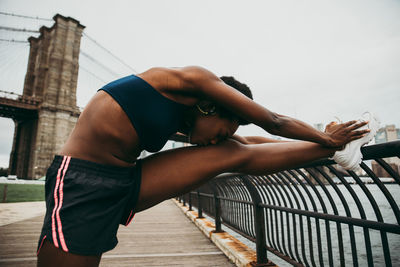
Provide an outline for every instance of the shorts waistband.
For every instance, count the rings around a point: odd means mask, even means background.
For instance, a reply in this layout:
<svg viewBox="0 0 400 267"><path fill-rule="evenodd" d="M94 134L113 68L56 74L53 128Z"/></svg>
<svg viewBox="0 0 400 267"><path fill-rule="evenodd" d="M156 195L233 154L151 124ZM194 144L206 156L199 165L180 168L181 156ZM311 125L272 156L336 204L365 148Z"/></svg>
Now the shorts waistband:
<svg viewBox="0 0 400 267"><path fill-rule="evenodd" d="M68 156L56 155L54 158L52 165L58 168L62 163L65 157L70 157L69 164L69 169L80 171L100 173L104 175L104 174L108 174L115 177L128 175L135 169L137 169L140 164L140 160L137 160L135 165L131 167L123 167L103 164L77 158L73 158Z"/></svg>

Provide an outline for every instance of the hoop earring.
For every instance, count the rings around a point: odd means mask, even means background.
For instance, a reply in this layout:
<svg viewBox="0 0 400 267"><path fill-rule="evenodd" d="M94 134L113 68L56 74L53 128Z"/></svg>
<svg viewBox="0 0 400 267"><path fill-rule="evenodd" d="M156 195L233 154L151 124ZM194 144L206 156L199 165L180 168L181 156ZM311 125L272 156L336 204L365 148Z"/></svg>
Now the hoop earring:
<svg viewBox="0 0 400 267"><path fill-rule="evenodd" d="M216 114L216 107L214 106L209 110L211 111L207 111L203 110L198 104L196 106L199 111L204 115L212 115Z"/></svg>

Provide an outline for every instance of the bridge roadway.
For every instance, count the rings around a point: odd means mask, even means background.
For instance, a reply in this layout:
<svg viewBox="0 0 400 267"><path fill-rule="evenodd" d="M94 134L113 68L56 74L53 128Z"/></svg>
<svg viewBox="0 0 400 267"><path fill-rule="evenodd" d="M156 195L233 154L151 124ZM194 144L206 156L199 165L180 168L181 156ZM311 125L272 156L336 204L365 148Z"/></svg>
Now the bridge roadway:
<svg viewBox="0 0 400 267"><path fill-rule="evenodd" d="M21 95L11 92L0 90L0 117L3 117L15 119L29 119L36 118L40 102L37 98L31 97Z"/></svg>
<svg viewBox="0 0 400 267"><path fill-rule="evenodd" d="M197 228L179 209L170 199L152 208L137 214L129 227L120 226L118 235L119 243L115 249L103 255L100 266L219 266L236 266L207 238ZM45 209L44 202L29 202L27 203L10 203L0 204L0 266L25 266L36 266L36 247Z"/></svg>

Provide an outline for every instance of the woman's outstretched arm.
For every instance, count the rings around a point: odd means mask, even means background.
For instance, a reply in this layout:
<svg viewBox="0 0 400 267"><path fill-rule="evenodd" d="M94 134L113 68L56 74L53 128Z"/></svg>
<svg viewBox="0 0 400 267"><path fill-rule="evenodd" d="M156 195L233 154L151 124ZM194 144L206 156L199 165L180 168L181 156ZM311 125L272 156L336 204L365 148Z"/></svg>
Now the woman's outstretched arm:
<svg viewBox="0 0 400 267"><path fill-rule="evenodd" d="M277 135L284 137L308 141L314 142L329 147L340 147L344 145L350 141L360 138L370 131L368 130L355 130L367 124L369 122L358 122L354 120L341 124L330 124L334 129L329 133L320 131L314 128L308 124L297 119L292 118L284 115L277 114L279 122L279 126L271 129L268 131L272 134Z"/></svg>
<svg viewBox="0 0 400 267"><path fill-rule="evenodd" d="M367 130L356 130L364 125L368 122L357 123L355 120L347 123L335 125L335 129L328 133L319 131L306 123L296 119L287 116L281 115L271 111L235 90L225 83L215 75L209 71L198 67L188 67L181 70L186 73L186 79L191 86L188 86L193 90L201 97L222 106L240 117L261 127L268 132L272 134L293 139L315 142L328 147L340 147L351 141L360 138L369 131Z"/></svg>

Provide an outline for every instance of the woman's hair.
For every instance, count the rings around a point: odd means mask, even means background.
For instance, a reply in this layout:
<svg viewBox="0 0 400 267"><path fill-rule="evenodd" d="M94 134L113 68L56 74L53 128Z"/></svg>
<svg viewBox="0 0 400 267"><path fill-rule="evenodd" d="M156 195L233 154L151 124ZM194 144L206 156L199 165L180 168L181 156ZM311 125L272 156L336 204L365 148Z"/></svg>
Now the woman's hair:
<svg viewBox="0 0 400 267"><path fill-rule="evenodd" d="M230 76L223 76L219 78L226 84L234 88L246 96L251 99L253 99L253 97L252 93L250 89L247 85L236 80L234 77ZM237 119L239 123L239 125L245 125L249 124L249 122L239 117L233 113L221 107L218 107L218 112L222 118L223 117L230 119L232 121Z"/></svg>

